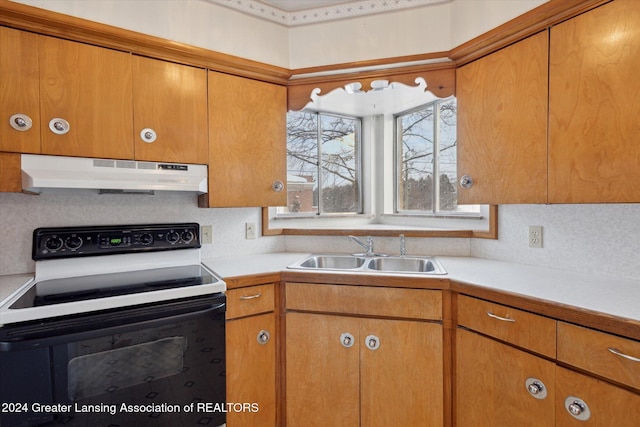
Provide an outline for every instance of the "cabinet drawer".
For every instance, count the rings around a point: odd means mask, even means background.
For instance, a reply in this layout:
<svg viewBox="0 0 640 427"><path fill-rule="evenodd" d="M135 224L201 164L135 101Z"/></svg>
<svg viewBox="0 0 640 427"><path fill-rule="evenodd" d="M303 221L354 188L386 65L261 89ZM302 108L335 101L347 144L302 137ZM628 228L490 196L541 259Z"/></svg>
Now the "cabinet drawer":
<svg viewBox="0 0 640 427"><path fill-rule="evenodd" d="M227 305L226 318L230 319L273 311L275 302L274 297L274 283L243 288L232 289L227 291Z"/></svg>
<svg viewBox="0 0 640 427"><path fill-rule="evenodd" d="M458 295L458 324L468 328L554 359L556 355L556 321L552 319L530 313L499 304L465 296Z"/></svg>
<svg viewBox="0 0 640 427"><path fill-rule="evenodd" d="M422 290L412 289L320 284L286 283L286 308L290 310L368 315L374 315L378 317L392 317L437 320L442 320L442 292L437 290Z"/></svg>
<svg viewBox="0 0 640 427"><path fill-rule="evenodd" d="M558 360L593 373L630 386L640 390L640 342L569 324L562 322L558 322Z"/></svg>

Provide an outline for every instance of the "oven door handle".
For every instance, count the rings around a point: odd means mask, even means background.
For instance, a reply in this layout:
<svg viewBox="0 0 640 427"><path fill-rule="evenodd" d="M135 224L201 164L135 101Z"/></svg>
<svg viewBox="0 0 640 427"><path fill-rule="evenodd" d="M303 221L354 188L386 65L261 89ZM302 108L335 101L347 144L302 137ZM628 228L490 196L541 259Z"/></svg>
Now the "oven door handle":
<svg viewBox="0 0 640 427"><path fill-rule="evenodd" d="M84 340L106 335L123 333L135 330L151 328L164 324L168 324L188 320L195 317L219 314L224 316L227 304L223 296L214 301L192 301L174 302L148 307L136 307L113 312L92 314L74 319L61 319L37 325L11 326L0 328L0 352L31 349L71 342Z"/></svg>

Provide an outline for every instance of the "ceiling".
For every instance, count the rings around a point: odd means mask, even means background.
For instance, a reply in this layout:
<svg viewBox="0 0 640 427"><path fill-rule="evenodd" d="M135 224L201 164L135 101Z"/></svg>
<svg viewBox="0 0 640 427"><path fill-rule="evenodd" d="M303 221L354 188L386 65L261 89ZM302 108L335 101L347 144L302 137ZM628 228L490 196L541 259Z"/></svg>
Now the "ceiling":
<svg viewBox="0 0 640 427"><path fill-rule="evenodd" d="M205 0L232 9L263 19L289 27L311 24L382 13L436 4L447 3L453 0Z"/></svg>

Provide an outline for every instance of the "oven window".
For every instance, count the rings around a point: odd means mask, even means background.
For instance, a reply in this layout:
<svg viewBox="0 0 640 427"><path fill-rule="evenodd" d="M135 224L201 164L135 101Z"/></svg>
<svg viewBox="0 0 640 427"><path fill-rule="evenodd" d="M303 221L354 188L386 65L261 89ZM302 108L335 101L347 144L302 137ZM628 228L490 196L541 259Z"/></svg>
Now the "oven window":
<svg viewBox="0 0 640 427"><path fill-rule="evenodd" d="M54 393L56 401L73 403L74 410L58 416L56 420L67 425L165 425L169 426L188 425L202 425L219 426L225 422L224 412L184 411L186 405L201 402L217 404L225 402L224 312L115 334L106 334L53 347L54 364L59 370L53 375L59 387Z"/></svg>

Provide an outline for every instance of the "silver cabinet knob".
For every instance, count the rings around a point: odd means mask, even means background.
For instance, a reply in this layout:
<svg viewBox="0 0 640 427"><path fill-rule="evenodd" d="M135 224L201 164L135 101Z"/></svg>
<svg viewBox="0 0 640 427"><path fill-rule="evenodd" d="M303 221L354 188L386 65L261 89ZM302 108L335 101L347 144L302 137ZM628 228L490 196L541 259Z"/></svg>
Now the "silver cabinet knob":
<svg viewBox="0 0 640 427"><path fill-rule="evenodd" d="M264 330L260 330L257 336L257 342L262 345L263 345L267 344L270 340L270 335L269 331Z"/></svg>
<svg viewBox="0 0 640 427"><path fill-rule="evenodd" d="M32 126L32 119L28 116L24 114L15 114L10 117L9 122L12 128L19 131L25 131L29 130Z"/></svg>
<svg viewBox="0 0 640 427"><path fill-rule="evenodd" d="M140 135L141 138L144 142L149 143L153 143L157 138L157 134L153 129L149 128L146 128L141 130Z"/></svg>
<svg viewBox="0 0 640 427"><path fill-rule="evenodd" d="M368 349L373 350L377 350L380 346L380 340L377 336L373 335L368 335L365 339L365 344Z"/></svg>
<svg viewBox="0 0 640 427"><path fill-rule="evenodd" d="M70 129L70 125L69 122L64 119L60 118L55 118L50 120L49 124L49 128L52 132L56 134L61 135L68 133Z"/></svg>
<svg viewBox="0 0 640 427"><path fill-rule="evenodd" d="M272 187L273 191L278 192L282 192L284 188L284 185L282 181L278 180L273 182Z"/></svg>
<svg viewBox="0 0 640 427"><path fill-rule="evenodd" d="M342 345L346 348L351 348L354 344L354 338L352 334L348 333L342 333L340 337L340 341Z"/></svg>
<svg viewBox="0 0 640 427"><path fill-rule="evenodd" d="M584 421L588 420L591 414L588 405L583 400L577 397L573 396L569 396L565 399L564 404L565 408L571 416L579 420Z"/></svg>
<svg viewBox="0 0 640 427"><path fill-rule="evenodd" d="M472 177L468 175L465 175L460 178L460 186L466 189L467 189L471 188L474 182Z"/></svg>
<svg viewBox="0 0 640 427"><path fill-rule="evenodd" d="M525 382L526 387L531 396L537 399L545 399L547 396L547 390L543 382L536 378L527 378Z"/></svg>

